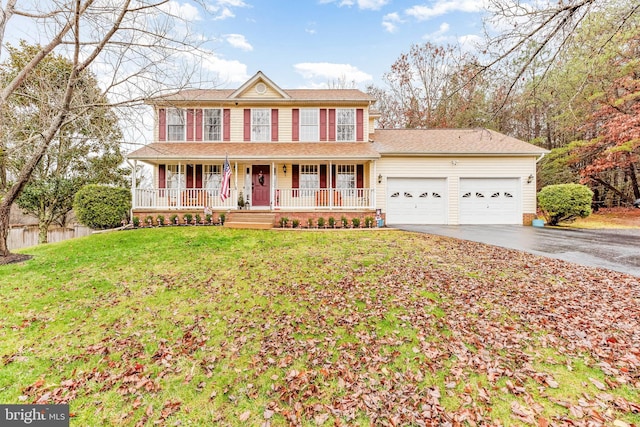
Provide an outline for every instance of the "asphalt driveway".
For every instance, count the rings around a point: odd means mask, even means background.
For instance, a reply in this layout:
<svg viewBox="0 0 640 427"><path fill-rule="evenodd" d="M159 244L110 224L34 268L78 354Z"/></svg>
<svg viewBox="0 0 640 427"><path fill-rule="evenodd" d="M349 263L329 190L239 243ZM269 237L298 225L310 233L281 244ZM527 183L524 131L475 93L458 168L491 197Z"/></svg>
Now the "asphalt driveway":
<svg viewBox="0 0 640 427"><path fill-rule="evenodd" d="M587 266L604 268L633 275L640 277L640 229L591 230L564 229L545 227L541 228L528 226L508 225L466 225L454 226L432 225L395 225L392 227L410 231L446 236L529 252L538 255L555 258Z"/></svg>

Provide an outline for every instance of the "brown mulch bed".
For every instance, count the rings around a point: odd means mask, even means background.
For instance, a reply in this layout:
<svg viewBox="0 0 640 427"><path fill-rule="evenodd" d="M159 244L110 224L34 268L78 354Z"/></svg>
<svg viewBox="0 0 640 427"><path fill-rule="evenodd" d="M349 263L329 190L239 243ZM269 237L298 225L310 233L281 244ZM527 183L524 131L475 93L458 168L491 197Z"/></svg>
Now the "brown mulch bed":
<svg viewBox="0 0 640 427"><path fill-rule="evenodd" d="M0 265L4 265L13 263L17 263L26 261L32 258L32 256L31 255L21 254L14 254L12 253L5 257L0 257Z"/></svg>

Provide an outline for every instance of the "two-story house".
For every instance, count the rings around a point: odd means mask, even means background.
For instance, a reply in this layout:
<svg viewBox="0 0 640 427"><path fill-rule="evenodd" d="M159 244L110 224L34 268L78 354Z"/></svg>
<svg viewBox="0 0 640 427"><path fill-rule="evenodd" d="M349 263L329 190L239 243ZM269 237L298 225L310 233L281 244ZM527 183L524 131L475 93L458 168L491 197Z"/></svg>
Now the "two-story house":
<svg viewBox="0 0 640 427"><path fill-rule="evenodd" d="M372 107L376 99L356 89L282 89L260 71L237 90L188 90L148 100L155 112L154 141L128 155L129 160L151 165L153 169L153 188L133 188L133 215L139 216L178 213L211 211L218 213L238 210L239 197L245 202L244 210L271 212L286 217L372 216L378 213L391 224L529 223L536 213L535 186L536 163L546 150L487 129L450 130L374 130L376 114ZM228 197L221 197L224 161L230 162L231 174Z"/></svg>

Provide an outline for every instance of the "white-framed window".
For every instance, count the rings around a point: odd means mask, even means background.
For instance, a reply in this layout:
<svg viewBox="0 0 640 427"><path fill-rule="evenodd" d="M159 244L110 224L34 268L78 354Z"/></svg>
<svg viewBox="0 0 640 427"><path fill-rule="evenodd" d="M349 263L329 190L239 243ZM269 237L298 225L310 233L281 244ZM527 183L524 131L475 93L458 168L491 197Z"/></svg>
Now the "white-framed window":
<svg viewBox="0 0 640 427"><path fill-rule="evenodd" d="M335 185L337 189L354 189L356 186L356 178L355 165L343 165L339 164L336 168L336 181Z"/></svg>
<svg viewBox="0 0 640 427"><path fill-rule="evenodd" d="M319 139L319 109L299 109L299 140L303 142L318 141Z"/></svg>
<svg viewBox="0 0 640 427"><path fill-rule="evenodd" d="M356 118L355 109L336 109L336 141L355 141L356 137Z"/></svg>
<svg viewBox="0 0 640 427"><path fill-rule="evenodd" d="M260 142L267 141L271 141L271 109L251 109L251 140Z"/></svg>
<svg viewBox="0 0 640 427"><path fill-rule="evenodd" d="M171 189L181 189L185 188L185 165L172 164L168 164L166 167L166 188Z"/></svg>
<svg viewBox="0 0 640 427"><path fill-rule="evenodd" d="M203 183L204 187L211 196L218 196L221 185L222 177L222 165L216 165L204 165L203 172Z"/></svg>
<svg viewBox="0 0 640 427"><path fill-rule="evenodd" d="M319 189L320 183L319 169L318 165L300 165L299 170L299 188L307 191L301 191L301 196L312 196L315 194L315 190Z"/></svg>
<svg viewBox="0 0 640 427"><path fill-rule="evenodd" d="M203 112L203 139L206 141L222 141L222 109L204 109Z"/></svg>
<svg viewBox="0 0 640 427"><path fill-rule="evenodd" d="M185 141L185 132L186 128L185 123L185 109L169 108L167 111L167 139L170 141Z"/></svg>

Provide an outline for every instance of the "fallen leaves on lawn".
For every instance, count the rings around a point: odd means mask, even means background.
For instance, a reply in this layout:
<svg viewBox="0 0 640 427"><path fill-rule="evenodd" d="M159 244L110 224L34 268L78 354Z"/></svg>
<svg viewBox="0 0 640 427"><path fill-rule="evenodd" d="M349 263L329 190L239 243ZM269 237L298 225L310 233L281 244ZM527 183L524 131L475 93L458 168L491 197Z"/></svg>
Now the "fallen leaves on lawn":
<svg viewBox="0 0 640 427"><path fill-rule="evenodd" d="M92 372L78 372L54 386L41 379L21 391L37 403L67 403L92 384L100 384L102 391L115 390L132 401L132 411L143 412L141 422L163 423L184 406L179 400L166 401L158 412L142 398L159 393L166 378L180 378L181 385L203 391L208 384L192 380L198 373L215 383L216 366L250 352L250 368L237 370L238 382L210 394L210 402L223 393L233 406L240 397L252 401L260 396L248 383L270 380L271 388L259 397L270 402L251 411L239 408L230 424L283 420L286 424L348 425L365 416L372 425L460 426L499 425L492 417L492 406L505 401L513 422L526 425L621 425L620 416L640 412L640 407L622 396L610 394L623 385L640 389L640 288L637 278L605 270L593 269L504 249L445 238L402 234L409 242L398 244L396 256L381 262L350 267L341 259L325 258L326 271L340 272L339 278L294 282L286 276L287 265L268 265L282 276L255 287L255 296L267 302L225 314L226 340L211 353L207 319L196 315L190 324L181 325L183 335L173 340L160 340L154 353L148 354L137 337L110 336L85 348L83 356L100 356L102 363ZM550 392L570 388L541 365L548 364L569 371L579 362L601 371L603 380L589 377L579 398L554 398ZM195 373L177 368L184 359L193 362ZM300 308L290 311L278 305L285 300ZM172 277L171 292L181 288L180 278ZM545 412L545 405L557 409L553 417ZM115 352L122 355L118 360L110 359Z"/></svg>

